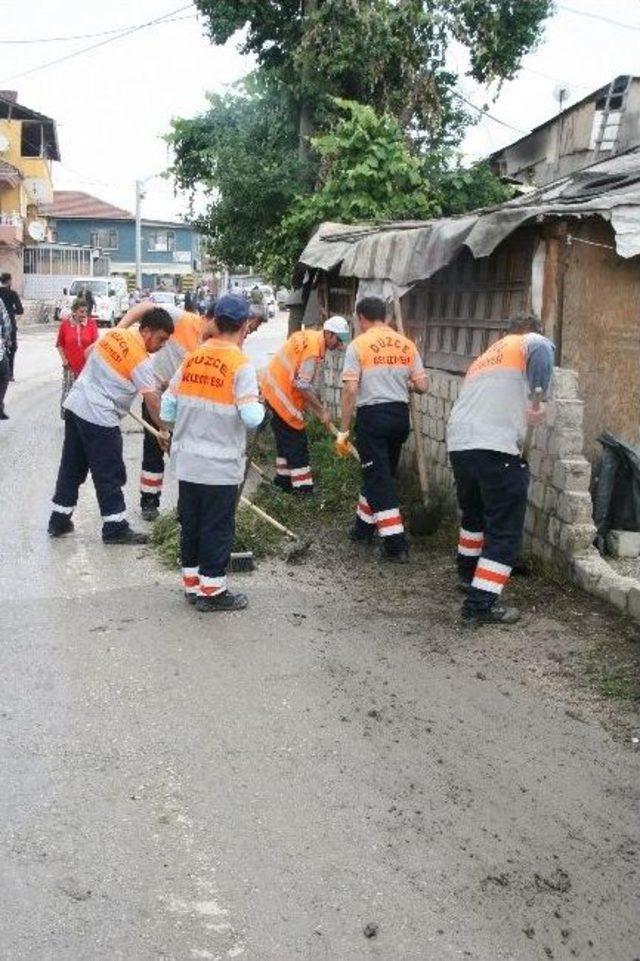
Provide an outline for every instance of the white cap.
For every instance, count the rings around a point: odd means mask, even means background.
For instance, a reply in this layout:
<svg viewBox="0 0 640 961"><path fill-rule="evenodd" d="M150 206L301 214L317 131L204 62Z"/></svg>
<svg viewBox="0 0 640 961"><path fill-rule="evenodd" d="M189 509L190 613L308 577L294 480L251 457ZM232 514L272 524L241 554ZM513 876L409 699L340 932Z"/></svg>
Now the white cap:
<svg viewBox="0 0 640 961"><path fill-rule="evenodd" d="M331 332L339 336L342 335L348 335L350 331L346 319L338 315L334 315L324 322L323 329L325 331Z"/></svg>

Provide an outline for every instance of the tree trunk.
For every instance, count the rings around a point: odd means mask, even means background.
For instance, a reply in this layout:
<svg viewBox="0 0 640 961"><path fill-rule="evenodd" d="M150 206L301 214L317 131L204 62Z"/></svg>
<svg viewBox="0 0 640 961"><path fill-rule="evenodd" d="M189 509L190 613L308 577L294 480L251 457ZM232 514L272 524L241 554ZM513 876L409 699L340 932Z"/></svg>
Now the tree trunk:
<svg viewBox="0 0 640 961"><path fill-rule="evenodd" d="M308 97L308 90L310 83L312 68L311 56L308 51L302 64L301 79L301 98L299 114L299 136L298 153L301 169L301 175L303 182L308 182L312 176L311 151L309 140L314 135L313 109ZM302 0L303 23L318 9L320 0ZM303 37L305 28L303 24Z"/></svg>

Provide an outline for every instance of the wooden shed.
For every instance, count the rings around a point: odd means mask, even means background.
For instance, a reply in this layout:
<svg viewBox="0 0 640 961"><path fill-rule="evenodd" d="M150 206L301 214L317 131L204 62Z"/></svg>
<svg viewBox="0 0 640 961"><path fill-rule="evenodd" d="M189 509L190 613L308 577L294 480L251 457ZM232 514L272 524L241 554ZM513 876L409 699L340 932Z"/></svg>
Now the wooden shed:
<svg viewBox="0 0 640 961"><path fill-rule="evenodd" d="M369 294L400 299L406 324L430 368L462 375L473 359L503 334L508 319L520 310L534 310L542 319L545 332L556 343L556 365L576 370L585 407L585 452L592 461L599 453L598 436L606 429L635 444L640 440L640 151L638 147L494 209L433 221L370 226L322 225L301 256L299 268L318 303L318 319L336 313L351 316L357 298Z"/></svg>

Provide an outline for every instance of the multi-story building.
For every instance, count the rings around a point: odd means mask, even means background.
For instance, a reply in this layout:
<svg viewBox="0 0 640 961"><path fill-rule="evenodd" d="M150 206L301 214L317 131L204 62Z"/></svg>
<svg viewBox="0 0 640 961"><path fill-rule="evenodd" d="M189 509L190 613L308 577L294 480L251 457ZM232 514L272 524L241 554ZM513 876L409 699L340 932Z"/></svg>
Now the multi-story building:
<svg viewBox="0 0 640 961"><path fill-rule="evenodd" d="M53 200L52 161L60 160L55 121L17 102L17 93L13 91L0 91L0 272L7 271L13 274L14 287L21 293L23 288L24 246L39 244L47 239L47 226L42 207Z"/></svg>
<svg viewBox="0 0 640 961"><path fill-rule="evenodd" d="M619 77L551 118L517 141L492 154L489 159L492 169L500 176L520 183L539 187L630 149L640 145L640 77L623 75Z"/></svg>
<svg viewBox="0 0 640 961"><path fill-rule="evenodd" d="M52 238L59 245L90 245L98 256L109 256L111 274L126 275L132 285L135 274L135 219L132 213L86 193L77 191L55 191L52 203L45 208ZM201 269L200 238L193 228L186 224L161 220L143 219L141 256L142 284L144 288L155 289L161 286L189 289L193 282L193 274Z"/></svg>

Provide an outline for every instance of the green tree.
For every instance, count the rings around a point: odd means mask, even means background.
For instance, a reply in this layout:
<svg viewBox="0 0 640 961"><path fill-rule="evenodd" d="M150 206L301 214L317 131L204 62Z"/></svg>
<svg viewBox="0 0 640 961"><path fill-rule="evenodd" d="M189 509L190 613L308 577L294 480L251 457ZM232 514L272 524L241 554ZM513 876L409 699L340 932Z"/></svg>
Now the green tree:
<svg viewBox="0 0 640 961"><path fill-rule="evenodd" d="M505 190L484 166L462 171L454 153L470 120L456 88L457 78L445 67L450 44L463 43L468 53L471 75L481 83L514 75L523 54L534 47L553 0L200 0L196 0L212 40L222 44L237 33L243 50L255 56L258 66L254 74L229 94L210 97L209 109L196 118L175 120L168 138L175 150L174 177L179 188L203 189L211 199L207 213L197 224L209 236L211 252L228 264L256 264L281 280L288 272L308 231L322 218L356 220L426 216L459 211L504 200Z"/></svg>
<svg viewBox="0 0 640 961"><path fill-rule="evenodd" d="M445 67L447 50L455 40L468 50L471 77L482 83L513 76L523 55L535 46L543 20L549 15L553 0L195 0L214 42L223 43L243 30L241 50L254 55L262 69L282 80L297 99L303 135L322 125L327 94L365 102L401 118L403 125L430 135L430 145L459 128L464 116L454 105L455 78Z"/></svg>
<svg viewBox="0 0 640 961"><path fill-rule="evenodd" d="M294 107L288 105L286 91L266 85L255 75L225 95L210 94L208 110L195 118L174 120L168 139L175 153L173 175L177 186L181 189L204 192L208 199L207 212L194 222L207 238L209 253L224 263L234 265L258 263L264 236L282 217L299 189L296 116Z"/></svg>

